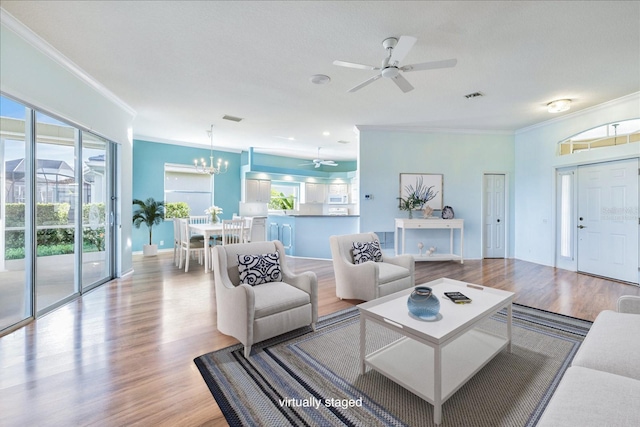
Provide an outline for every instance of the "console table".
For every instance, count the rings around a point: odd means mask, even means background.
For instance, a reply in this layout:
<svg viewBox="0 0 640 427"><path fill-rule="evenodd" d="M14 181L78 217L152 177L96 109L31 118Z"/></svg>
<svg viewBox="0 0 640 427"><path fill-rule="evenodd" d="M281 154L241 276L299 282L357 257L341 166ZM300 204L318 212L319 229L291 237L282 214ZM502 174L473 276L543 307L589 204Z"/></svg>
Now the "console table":
<svg viewBox="0 0 640 427"><path fill-rule="evenodd" d="M395 237L395 254L405 254L405 229L422 229L426 230L435 229L450 229L450 253L446 254L439 253L433 254L414 254L415 261L432 261L459 260L462 265L463 261L463 250L464 242L463 238L464 230L464 219L458 219L423 218L418 219L396 218L394 231ZM460 254L453 254L454 229L460 230ZM401 250L399 252L400 244L401 239ZM424 248L428 249L427 244ZM401 236L399 231L401 228Z"/></svg>

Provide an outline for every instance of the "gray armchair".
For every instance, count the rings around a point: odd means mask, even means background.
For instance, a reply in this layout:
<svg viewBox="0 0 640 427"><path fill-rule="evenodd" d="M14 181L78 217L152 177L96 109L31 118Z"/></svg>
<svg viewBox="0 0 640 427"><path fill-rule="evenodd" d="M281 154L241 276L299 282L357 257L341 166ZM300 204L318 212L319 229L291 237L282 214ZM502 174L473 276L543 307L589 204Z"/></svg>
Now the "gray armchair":
<svg viewBox="0 0 640 427"><path fill-rule="evenodd" d="M393 257L382 255L381 262L368 261L360 264L354 264L352 253L353 242L367 242L380 241L375 233L361 233L348 235L330 236L330 244L336 282L336 296L342 299L355 299L369 301L396 292L413 287L415 282L414 276L415 260L411 255L402 255Z"/></svg>
<svg viewBox="0 0 640 427"><path fill-rule="evenodd" d="M314 329L317 321L317 276L311 271L295 275L286 265L284 246L278 241L269 241L215 246L212 251L217 313L217 326L220 332L238 339L244 346L244 357L249 357L253 344L308 325ZM240 283L240 279L238 255L258 255L278 252L282 281L269 282L253 286Z"/></svg>

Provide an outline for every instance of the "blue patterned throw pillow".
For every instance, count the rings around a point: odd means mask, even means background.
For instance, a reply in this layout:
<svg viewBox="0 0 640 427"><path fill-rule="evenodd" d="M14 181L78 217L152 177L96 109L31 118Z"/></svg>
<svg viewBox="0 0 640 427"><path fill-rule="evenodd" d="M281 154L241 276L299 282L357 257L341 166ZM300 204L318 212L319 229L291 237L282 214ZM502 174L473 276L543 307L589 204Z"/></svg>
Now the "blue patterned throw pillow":
<svg viewBox="0 0 640 427"><path fill-rule="evenodd" d="M353 242L352 247L352 252L354 264L358 264L363 263L369 261L380 262L382 259L382 254L380 246L378 241L373 241L371 242Z"/></svg>
<svg viewBox="0 0 640 427"><path fill-rule="evenodd" d="M246 284L254 286L270 282L277 282L282 281L282 274L279 262L279 252L272 253L249 255L237 255L238 259L238 266L240 281L241 284Z"/></svg>

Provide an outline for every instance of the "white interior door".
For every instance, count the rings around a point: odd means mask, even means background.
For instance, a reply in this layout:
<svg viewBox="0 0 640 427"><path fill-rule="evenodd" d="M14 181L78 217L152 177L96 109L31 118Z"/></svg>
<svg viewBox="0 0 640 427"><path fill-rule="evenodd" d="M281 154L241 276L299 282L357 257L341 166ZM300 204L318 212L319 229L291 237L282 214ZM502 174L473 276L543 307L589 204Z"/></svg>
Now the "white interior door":
<svg viewBox="0 0 640 427"><path fill-rule="evenodd" d="M506 254L506 237L505 204L506 194L505 181L505 174L485 174L483 185L484 208L483 217L483 226L484 258L505 258Z"/></svg>
<svg viewBox="0 0 640 427"><path fill-rule="evenodd" d="M638 159L622 160L578 167L578 219L577 223L578 233L578 271L638 284Z"/></svg>

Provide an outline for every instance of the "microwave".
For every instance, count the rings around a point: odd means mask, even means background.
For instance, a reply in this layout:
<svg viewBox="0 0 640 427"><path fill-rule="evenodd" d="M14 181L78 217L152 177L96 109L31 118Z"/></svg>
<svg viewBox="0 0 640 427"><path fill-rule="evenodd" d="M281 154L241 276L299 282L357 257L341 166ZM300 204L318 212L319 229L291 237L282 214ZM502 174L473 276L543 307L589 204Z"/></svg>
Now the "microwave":
<svg viewBox="0 0 640 427"><path fill-rule="evenodd" d="M348 195L344 194L329 194L327 200L329 205L330 204L348 204Z"/></svg>

